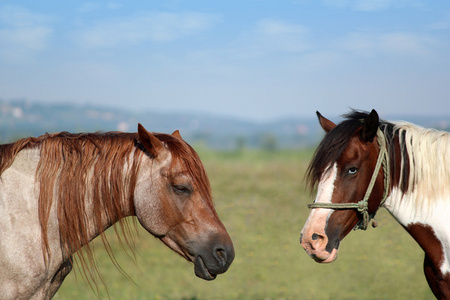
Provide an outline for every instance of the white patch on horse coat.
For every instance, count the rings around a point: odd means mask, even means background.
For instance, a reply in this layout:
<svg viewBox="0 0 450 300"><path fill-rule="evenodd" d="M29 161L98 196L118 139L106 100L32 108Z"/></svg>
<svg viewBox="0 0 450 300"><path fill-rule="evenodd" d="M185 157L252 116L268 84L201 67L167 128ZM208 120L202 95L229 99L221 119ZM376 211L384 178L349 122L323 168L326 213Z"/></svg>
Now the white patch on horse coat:
<svg viewBox="0 0 450 300"><path fill-rule="evenodd" d="M337 164L336 163L326 172L322 176L318 185L318 189L315 201L315 203L331 203L332 198L336 179L337 175ZM305 224L304 229L308 228L314 224L320 224L324 233L326 223L333 210L325 208L313 208Z"/></svg>
<svg viewBox="0 0 450 300"><path fill-rule="evenodd" d="M334 185L337 175L337 163L334 163L332 167L327 172L323 174L318 186L318 190L315 203L331 203L331 201L333 194L334 189Z"/></svg>
<svg viewBox="0 0 450 300"><path fill-rule="evenodd" d="M443 274L450 273L450 224L448 220L450 213L450 161L449 157L450 145L450 134L446 132L423 128L410 123L402 122L395 123L400 136L404 135L404 140L400 139L400 147L406 150L409 159L410 177L405 179L409 182L407 191L403 193L399 187L394 187L384 205L399 223L406 226L418 223L430 226L441 243L443 248L444 259L440 267ZM405 160L402 155L402 167ZM403 175L403 169L399 173ZM402 182L402 176L399 181Z"/></svg>
<svg viewBox="0 0 450 300"><path fill-rule="evenodd" d="M326 249L328 241L327 235L325 233L326 225L329 218L334 210L325 208L313 208L311 211L301 233L301 243L306 252L310 255L313 255L317 259L321 260L321 262L326 263L334 261L337 257L338 249L333 249L330 254ZM333 166L323 173L320 181L318 185L318 190L315 203L331 203L334 190L335 182L337 175L337 166L336 162Z"/></svg>
<svg viewBox="0 0 450 300"><path fill-rule="evenodd" d="M448 218L450 210L450 197L435 199L426 206L422 207L422 209L417 209L414 199L410 196L405 196L398 188L394 188L391 193L385 204L386 209L390 212L399 223L406 227L410 225L418 223L430 226L433 230L437 238L442 243L444 257L440 269L443 274L450 272L450 228Z"/></svg>

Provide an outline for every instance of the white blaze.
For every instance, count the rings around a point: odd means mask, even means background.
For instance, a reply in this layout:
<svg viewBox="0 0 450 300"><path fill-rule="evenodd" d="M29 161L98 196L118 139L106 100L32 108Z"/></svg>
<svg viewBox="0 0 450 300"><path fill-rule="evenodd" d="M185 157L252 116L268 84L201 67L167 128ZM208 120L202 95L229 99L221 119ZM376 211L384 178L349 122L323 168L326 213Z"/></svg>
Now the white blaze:
<svg viewBox="0 0 450 300"><path fill-rule="evenodd" d="M336 179L337 175L337 164L336 163L326 172L322 176L318 185L318 189L315 201L315 203L331 203L332 198ZM325 228L326 222L329 216L333 211L332 209L322 208L314 208L311 212L305 224L305 228L309 226L309 224L323 224L324 228L323 229L324 232Z"/></svg>
<svg viewBox="0 0 450 300"><path fill-rule="evenodd" d="M315 202L318 203L331 203L332 195L333 197L334 186L337 175L337 165L338 164L334 163L333 167L329 169L326 173L323 174L318 186L318 190Z"/></svg>

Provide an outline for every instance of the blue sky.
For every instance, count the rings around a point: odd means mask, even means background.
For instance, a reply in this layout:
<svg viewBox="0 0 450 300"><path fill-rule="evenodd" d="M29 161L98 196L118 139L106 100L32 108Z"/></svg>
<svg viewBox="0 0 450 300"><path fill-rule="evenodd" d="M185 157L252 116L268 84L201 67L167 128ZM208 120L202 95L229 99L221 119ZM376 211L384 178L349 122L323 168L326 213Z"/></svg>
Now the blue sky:
<svg viewBox="0 0 450 300"><path fill-rule="evenodd" d="M316 110L331 115L346 113L350 107L367 110L376 108L381 115L403 114L450 114L450 1L400 0L308 0L286 1L281 0L177 1L71 1L0 0L0 98L4 100L25 99L36 101L107 105L138 111L184 111L228 115L256 120L263 120L293 116L313 116Z"/></svg>

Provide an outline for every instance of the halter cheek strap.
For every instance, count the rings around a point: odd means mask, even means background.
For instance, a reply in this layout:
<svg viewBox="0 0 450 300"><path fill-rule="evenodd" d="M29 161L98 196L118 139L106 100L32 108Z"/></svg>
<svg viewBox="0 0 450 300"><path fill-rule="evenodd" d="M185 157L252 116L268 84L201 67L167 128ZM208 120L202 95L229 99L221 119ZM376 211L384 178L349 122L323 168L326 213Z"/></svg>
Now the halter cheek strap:
<svg viewBox="0 0 450 300"><path fill-rule="evenodd" d="M357 224L354 229L359 229L366 230L368 226L370 219L374 218L377 211L385 202L388 195L390 182L389 155L388 156L385 136L379 128L377 131L377 139L379 147L379 152L376 165L364 197L363 200L356 203L316 203L308 204L308 208L312 209L317 208L324 208L338 210L355 209L362 215L362 219ZM368 211L368 201L370 197L378 175L381 167L383 167L384 187L383 196L378 208L370 215Z"/></svg>

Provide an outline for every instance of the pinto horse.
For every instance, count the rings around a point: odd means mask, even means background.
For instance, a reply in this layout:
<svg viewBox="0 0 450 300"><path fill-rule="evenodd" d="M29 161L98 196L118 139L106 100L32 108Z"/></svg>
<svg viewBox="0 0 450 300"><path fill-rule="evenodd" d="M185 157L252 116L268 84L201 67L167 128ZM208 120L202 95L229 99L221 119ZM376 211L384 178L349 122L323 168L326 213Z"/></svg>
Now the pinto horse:
<svg viewBox="0 0 450 300"><path fill-rule="evenodd" d="M181 137L177 130L172 135L151 133L139 124L137 133L121 133L117 132L74 134L66 133L48 134L35 138L25 138L11 144L0 145L0 294L2 299L49 299L54 296L66 276L72 270L73 254L79 255L84 273L96 268L89 242L100 234L110 256L112 256L111 249L103 232L117 221L120 225L116 232L124 243L129 243L130 225L127 216L136 216L141 225L175 252L194 264L195 275L209 281L228 269L235 256L232 242L213 205L209 181L203 166L196 152Z"/></svg>
<svg viewBox="0 0 450 300"><path fill-rule="evenodd" d="M450 300L450 133L427 129L409 123L380 121L376 110L369 113L354 111L346 116L346 120L336 125L317 112L320 124L327 134L318 147L307 171L307 178L311 187L317 186L317 195L314 203L308 205L312 210L301 232L300 242L307 253L317 262L326 263L334 261L337 257L339 246L343 238L353 229L366 229L369 222L381 206L385 207L393 216L410 234L425 252L424 271L429 285L436 297Z"/></svg>

